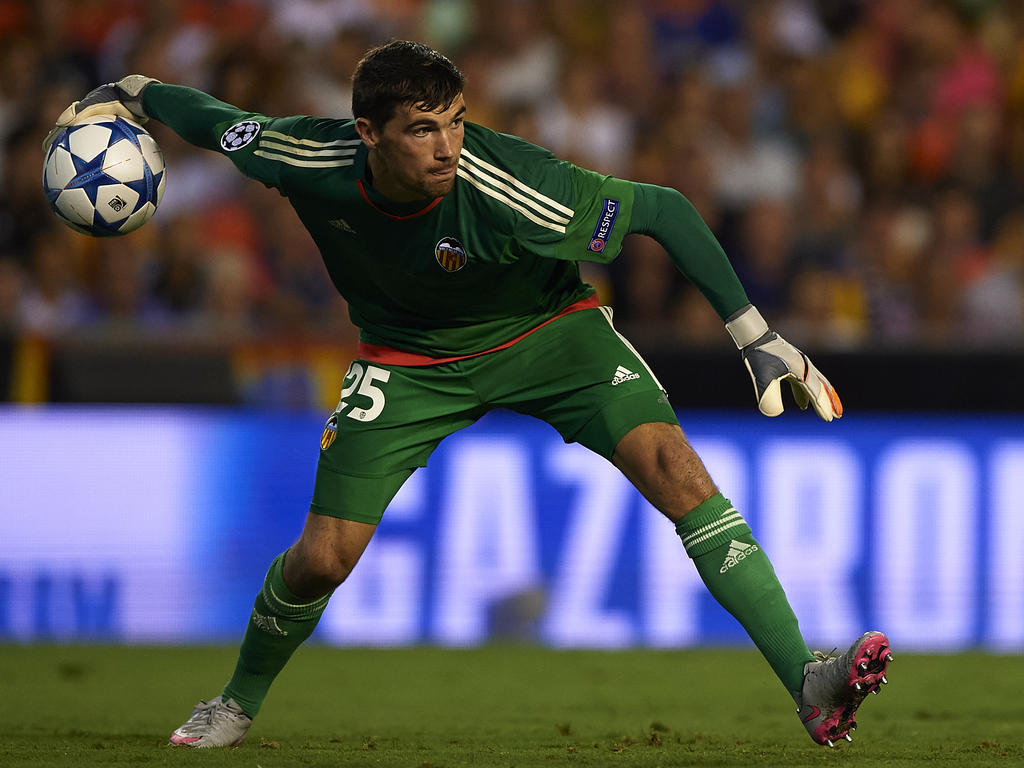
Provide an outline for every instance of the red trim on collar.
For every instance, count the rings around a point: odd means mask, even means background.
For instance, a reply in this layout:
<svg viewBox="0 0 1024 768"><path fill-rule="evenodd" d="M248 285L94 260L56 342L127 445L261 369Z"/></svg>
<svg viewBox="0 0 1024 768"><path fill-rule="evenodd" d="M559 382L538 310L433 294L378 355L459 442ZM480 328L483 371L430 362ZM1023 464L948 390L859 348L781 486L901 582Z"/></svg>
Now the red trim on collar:
<svg viewBox="0 0 1024 768"><path fill-rule="evenodd" d="M510 340L493 348L472 354L438 358L382 345L376 345L359 342L357 346L357 358L371 362L402 366L423 366L432 365L475 357L508 348L540 328L563 316L577 311L600 307L600 302L596 293L569 305L556 315Z"/></svg>
<svg viewBox="0 0 1024 768"><path fill-rule="evenodd" d="M361 194L366 203L381 213L395 220L406 220L420 216L428 212L440 203L443 199L442 195L436 198L422 209L414 213L406 215L397 215L387 212L372 201L366 192L361 179L357 179L357 184Z"/></svg>

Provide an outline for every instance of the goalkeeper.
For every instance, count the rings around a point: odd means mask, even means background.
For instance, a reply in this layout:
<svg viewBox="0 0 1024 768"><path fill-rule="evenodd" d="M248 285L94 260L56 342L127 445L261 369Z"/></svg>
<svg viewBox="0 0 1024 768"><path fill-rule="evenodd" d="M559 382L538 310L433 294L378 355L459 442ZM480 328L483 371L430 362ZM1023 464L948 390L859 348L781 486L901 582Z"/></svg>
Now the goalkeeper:
<svg viewBox="0 0 1024 768"><path fill-rule="evenodd" d="M829 421L843 414L837 393L806 356L773 332L750 301L718 243L690 203L675 190L604 176L572 165L525 141L467 122L462 74L447 58L421 43L394 41L368 51L353 73L353 120L299 116L272 118L238 109L199 91L134 75L96 89L60 115L58 126L110 111L164 123L190 143L227 155L240 171L285 195L321 250L328 272L361 332L358 352L342 384L340 402L324 427L311 507L299 539L271 563L247 624L236 668L220 695L200 703L170 738L172 744L206 747L241 744L271 685L296 648L312 633L331 595L355 566L393 496L442 439L498 407L546 420L564 437L608 458L674 526L711 594L740 622L796 703L800 719L816 743L832 745L855 727L855 711L869 691L878 691L891 656L885 634L866 632L839 658L811 653L770 563L741 515L719 491L689 444L655 374L613 325L611 308L599 306L594 289L580 279L579 261L610 262L628 233L651 235L719 313L753 380L758 406L769 417L783 411L782 385L789 385L797 403Z"/></svg>

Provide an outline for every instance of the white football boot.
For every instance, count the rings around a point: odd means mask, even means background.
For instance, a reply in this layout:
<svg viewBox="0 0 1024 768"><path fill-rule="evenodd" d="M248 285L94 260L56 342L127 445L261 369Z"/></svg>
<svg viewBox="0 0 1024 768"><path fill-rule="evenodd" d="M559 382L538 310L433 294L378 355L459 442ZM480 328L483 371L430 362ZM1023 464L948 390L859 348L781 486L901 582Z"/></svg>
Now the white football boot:
<svg viewBox="0 0 1024 768"><path fill-rule="evenodd" d="M252 722L233 698L223 702L221 695L207 701L199 701L189 719L170 735L169 744L176 746L189 746L195 748L220 747L235 747L242 743Z"/></svg>
<svg viewBox="0 0 1024 768"><path fill-rule="evenodd" d="M807 663L804 668L804 678L800 695L796 699L799 717L813 740L817 743L831 747L841 738L851 742L850 732L856 729L855 712L869 693L877 694L887 681L885 674L892 659L888 638L882 632L866 632L842 656L829 656L815 651L816 660Z"/></svg>

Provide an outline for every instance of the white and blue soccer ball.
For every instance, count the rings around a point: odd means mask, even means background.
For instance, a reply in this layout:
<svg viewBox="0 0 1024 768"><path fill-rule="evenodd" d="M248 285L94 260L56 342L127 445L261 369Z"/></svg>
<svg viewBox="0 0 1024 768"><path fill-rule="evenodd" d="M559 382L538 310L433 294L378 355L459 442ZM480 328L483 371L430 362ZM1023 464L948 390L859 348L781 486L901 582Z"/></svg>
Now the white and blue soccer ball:
<svg viewBox="0 0 1024 768"><path fill-rule="evenodd" d="M47 151L43 173L43 186L52 209L63 222L77 231L94 236L119 236L138 229L152 217L161 201L165 185L165 171L162 153L152 136L139 123L117 116L96 116L64 129L55 137Z"/></svg>

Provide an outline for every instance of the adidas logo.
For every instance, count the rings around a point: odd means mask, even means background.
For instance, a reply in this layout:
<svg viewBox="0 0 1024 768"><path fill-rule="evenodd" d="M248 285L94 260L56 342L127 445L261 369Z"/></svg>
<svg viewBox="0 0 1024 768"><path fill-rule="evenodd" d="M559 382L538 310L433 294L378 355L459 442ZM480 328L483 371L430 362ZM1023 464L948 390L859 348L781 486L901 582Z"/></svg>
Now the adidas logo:
<svg viewBox="0 0 1024 768"><path fill-rule="evenodd" d="M759 547L755 544L748 544L735 540L731 540L729 550L721 568L720 573L724 574L731 568L737 565L749 556L758 551Z"/></svg>
<svg viewBox="0 0 1024 768"><path fill-rule="evenodd" d="M254 609L251 615L251 619L254 625L262 631L272 635L281 637L289 635L287 630L282 629L277 622L276 617L271 616L267 616L260 614Z"/></svg>
<svg viewBox="0 0 1024 768"><path fill-rule="evenodd" d="M356 232L346 220L342 218L332 220L328 220L328 224L345 232L352 234L356 234Z"/></svg>
<svg viewBox="0 0 1024 768"><path fill-rule="evenodd" d="M630 371L621 365L618 366L611 382L612 386L616 386L624 382L641 378L640 374Z"/></svg>

